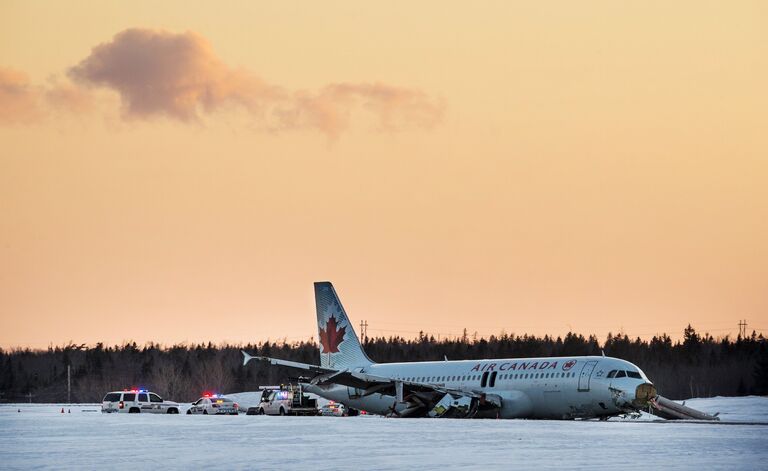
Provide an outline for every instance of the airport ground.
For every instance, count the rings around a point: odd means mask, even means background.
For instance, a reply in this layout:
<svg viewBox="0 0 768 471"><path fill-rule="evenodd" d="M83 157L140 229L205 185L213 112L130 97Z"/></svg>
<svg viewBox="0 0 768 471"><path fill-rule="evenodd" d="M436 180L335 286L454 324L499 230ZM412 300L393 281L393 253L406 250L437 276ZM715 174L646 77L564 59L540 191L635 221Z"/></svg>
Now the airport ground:
<svg viewBox="0 0 768 471"><path fill-rule="evenodd" d="M768 397L753 397L692 399L688 404L709 413L720 412L722 423L658 422L645 417L636 420L576 421L402 419L373 416L344 418L330 417L209 416L101 414L98 404L64 406L52 404L0 404L0 456L2 469L258 469L262 470L457 469L580 469L647 469L652 468L763 469L768 459Z"/></svg>

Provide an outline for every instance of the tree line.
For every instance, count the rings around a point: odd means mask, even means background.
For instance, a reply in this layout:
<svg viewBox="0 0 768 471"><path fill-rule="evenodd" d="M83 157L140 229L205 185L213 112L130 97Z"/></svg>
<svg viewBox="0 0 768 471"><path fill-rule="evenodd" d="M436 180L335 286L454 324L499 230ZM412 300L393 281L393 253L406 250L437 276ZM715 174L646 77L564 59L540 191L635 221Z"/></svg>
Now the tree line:
<svg viewBox="0 0 768 471"><path fill-rule="evenodd" d="M69 366L72 402L100 402L105 392L143 386L170 400L185 402L196 400L204 390L224 393L256 390L259 386L283 384L295 379L296 371L253 361L243 368L241 350L254 354L313 364L319 364L318 344L311 340L294 343L267 341L242 345L185 344L166 347L153 343L140 346L133 342L110 346L99 343L92 346L71 344L42 350L22 349L0 350L0 402L63 402L67 400L67 371ZM406 339L398 336L365 338L363 343L368 356L376 362L418 361L559 356L604 355L625 359L639 366L655 384L660 394L672 399L719 396L768 395L768 347L762 334L753 333L749 337L719 338L697 333L693 327L687 326L682 340L673 342L667 334L656 336L649 341L611 333L602 344L596 337L570 333L563 337L500 334L487 338L471 339L466 335L456 339L439 339L422 332L416 339Z"/></svg>

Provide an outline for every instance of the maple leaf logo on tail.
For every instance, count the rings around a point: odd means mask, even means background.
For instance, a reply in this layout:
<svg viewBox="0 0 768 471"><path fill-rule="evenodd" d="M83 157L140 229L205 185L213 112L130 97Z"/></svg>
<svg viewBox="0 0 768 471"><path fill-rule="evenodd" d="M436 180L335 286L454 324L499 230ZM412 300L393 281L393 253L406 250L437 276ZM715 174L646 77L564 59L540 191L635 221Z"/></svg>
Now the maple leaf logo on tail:
<svg viewBox="0 0 768 471"><path fill-rule="evenodd" d="M339 352L338 346L344 339L346 328L344 327L338 327L335 317L331 315L326 324L325 329L319 329L320 342L324 353L335 353Z"/></svg>

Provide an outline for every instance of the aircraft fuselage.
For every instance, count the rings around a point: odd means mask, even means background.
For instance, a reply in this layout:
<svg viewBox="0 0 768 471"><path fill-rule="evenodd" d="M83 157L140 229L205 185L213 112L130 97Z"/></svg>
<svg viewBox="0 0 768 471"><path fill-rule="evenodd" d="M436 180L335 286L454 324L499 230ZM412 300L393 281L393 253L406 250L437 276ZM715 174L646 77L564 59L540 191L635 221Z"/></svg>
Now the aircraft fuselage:
<svg viewBox="0 0 768 471"><path fill-rule="evenodd" d="M637 366L618 358L595 357L561 357L514 359L473 360L375 364L354 370L366 374L391 378L407 383L430 384L454 390L467 390L501 398L501 407L488 410L488 417L556 419L609 417L640 408L655 394L655 389L645 375ZM306 385L306 390L354 408L378 414L403 414L411 406L406 402L400 402L392 395L375 393L366 396L364 390L333 384L324 386Z"/></svg>

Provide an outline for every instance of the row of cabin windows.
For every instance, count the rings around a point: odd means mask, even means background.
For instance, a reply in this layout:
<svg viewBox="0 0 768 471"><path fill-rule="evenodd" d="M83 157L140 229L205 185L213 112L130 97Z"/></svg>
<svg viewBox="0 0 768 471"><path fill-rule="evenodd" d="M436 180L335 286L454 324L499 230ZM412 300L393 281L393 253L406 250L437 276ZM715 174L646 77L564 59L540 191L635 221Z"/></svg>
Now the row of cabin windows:
<svg viewBox="0 0 768 471"><path fill-rule="evenodd" d="M473 381L481 380L481 387L485 387L485 382L487 381L488 371L480 375L456 376L418 377L405 377L404 381L427 382L431 383L438 382ZM576 376L574 372L569 372L565 373L559 372L557 373L514 373L503 374L498 377L499 380L534 379L563 378ZM492 372L492 382L491 387L493 387L497 378L497 372ZM484 380L480 379L483 377L487 378Z"/></svg>

